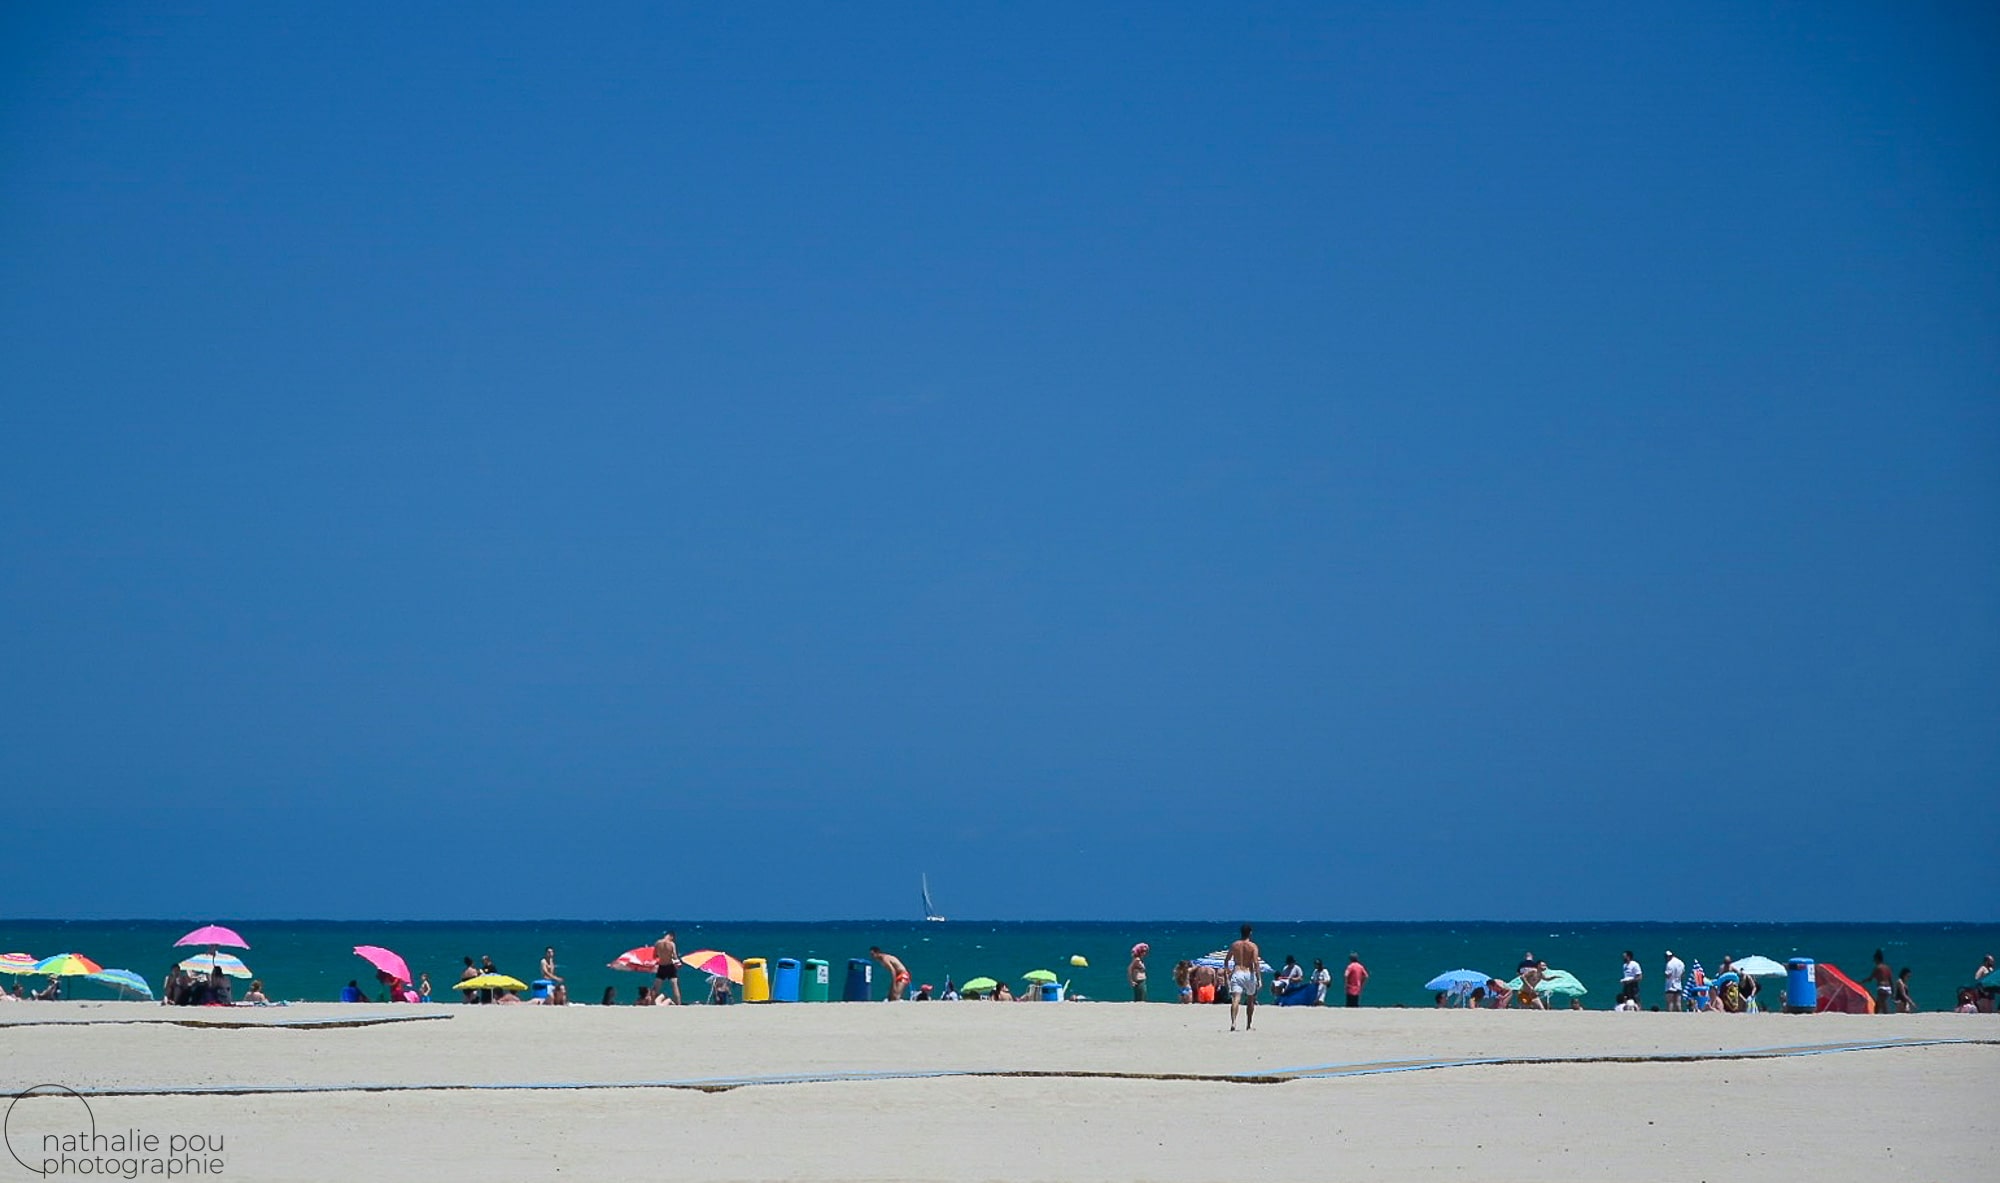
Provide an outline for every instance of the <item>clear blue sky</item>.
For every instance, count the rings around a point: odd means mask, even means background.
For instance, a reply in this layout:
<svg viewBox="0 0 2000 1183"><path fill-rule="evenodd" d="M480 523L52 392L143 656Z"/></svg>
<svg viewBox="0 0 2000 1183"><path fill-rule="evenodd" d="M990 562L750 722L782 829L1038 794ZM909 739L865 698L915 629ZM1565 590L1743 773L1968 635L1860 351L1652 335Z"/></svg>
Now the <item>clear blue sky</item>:
<svg viewBox="0 0 2000 1183"><path fill-rule="evenodd" d="M984 917L1995 919L2000 869L2000 20L1987 4L1757 5L1072 6L467 6L441 14L260 5L11 5L0 18L0 624L1 915L901 917L927 869L948 912Z"/></svg>

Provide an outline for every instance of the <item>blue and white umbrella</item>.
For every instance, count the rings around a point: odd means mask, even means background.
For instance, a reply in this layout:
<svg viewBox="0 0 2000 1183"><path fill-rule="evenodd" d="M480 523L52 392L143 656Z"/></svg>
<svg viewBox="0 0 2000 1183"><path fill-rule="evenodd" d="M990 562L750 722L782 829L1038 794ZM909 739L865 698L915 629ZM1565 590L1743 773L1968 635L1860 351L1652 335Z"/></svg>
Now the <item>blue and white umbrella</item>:
<svg viewBox="0 0 2000 1183"><path fill-rule="evenodd" d="M1490 975L1467 969L1458 969L1442 974L1428 982L1424 987L1428 992L1469 993L1474 989L1484 987L1491 979Z"/></svg>
<svg viewBox="0 0 2000 1183"><path fill-rule="evenodd" d="M153 992L145 979L133 971L122 969L106 969L99 972L86 975L86 980L112 985L124 990L134 991L149 999L153 997Z"/></svg>
<svg viewBox="0 0 2000 1183"><path fill-rule="evenodd" d="M1221 969L1227 965L1227 950L1218 950L1210 953L1204 957L1195 959L1189 963L1193 966L1197 966ZM1274 968L1260 957L1259 966L1260 972L1271 973Z"/></svg>

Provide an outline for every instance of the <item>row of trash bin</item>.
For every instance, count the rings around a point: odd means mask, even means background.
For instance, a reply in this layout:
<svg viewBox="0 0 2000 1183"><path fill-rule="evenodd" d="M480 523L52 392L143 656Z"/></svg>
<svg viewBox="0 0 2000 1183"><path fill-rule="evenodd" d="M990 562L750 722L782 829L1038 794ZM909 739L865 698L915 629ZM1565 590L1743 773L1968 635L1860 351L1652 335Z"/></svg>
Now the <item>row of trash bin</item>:
<svg viewBox="0 0 2000 1183"><path fill-rule="evenodd" d="M765 958L745 958L744 962L743 1002L825 1002L830 1000L831 968L828 960L780 958L768 969ZM841 1001L870 1001L872 997L873 960L857 958L849 960Z"/></svg>

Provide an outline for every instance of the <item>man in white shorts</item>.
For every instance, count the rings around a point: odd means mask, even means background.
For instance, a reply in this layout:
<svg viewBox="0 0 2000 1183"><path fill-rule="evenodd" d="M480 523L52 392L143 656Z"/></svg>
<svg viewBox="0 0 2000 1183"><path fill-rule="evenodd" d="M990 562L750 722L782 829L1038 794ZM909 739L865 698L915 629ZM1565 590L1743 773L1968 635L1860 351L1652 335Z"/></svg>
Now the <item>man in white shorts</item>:
<svg viewBox="0 0 2000 1183"><path fill-rule="evenodd" d="M1231 1031L1236 1031L1236 1020L1239 1003L1245 1007L1244 1031L1250 1029L1261 984L1261 959L1258 947L1251 939L1252 926L1244 923L1241 927L1241 937L1229 946L1225 969L1228 973Z"/></svg>

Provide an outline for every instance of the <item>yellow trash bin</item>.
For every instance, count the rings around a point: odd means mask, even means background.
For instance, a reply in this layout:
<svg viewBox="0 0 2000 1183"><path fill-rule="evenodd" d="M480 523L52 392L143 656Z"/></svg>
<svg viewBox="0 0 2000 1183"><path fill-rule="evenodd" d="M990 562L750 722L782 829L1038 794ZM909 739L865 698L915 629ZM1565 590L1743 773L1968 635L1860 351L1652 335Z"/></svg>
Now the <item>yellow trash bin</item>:
<svg viewBox="0 0 2000 1183"><path fill-rule="evenodd" d="M770 983L764 958L746 958L743 962L744 969L743 1000L747 1003L771 1002Z"/></svg>

